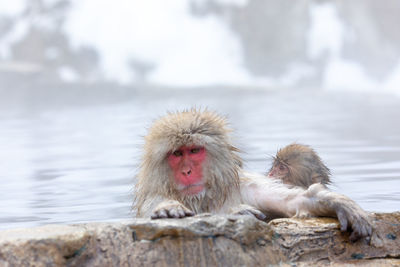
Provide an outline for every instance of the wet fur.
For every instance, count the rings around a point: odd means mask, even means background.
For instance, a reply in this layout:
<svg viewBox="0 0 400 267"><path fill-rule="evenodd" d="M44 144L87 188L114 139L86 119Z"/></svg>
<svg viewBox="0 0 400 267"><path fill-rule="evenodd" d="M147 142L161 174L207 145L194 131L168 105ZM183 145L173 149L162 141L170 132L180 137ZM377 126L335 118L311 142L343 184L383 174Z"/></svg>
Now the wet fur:
<svg viewBox="0 0 400 267"><path fill-rule="evenodd" d="M146 216L163 199L175 199L196 213L216 211L222 209L227 201L233 202L232 195L239 195L239 172L242 165L242 159L237 155L238 149L231 145L231 141L228 135L229 130L225 119L209 111L201 111L193 109L181 112L170 113L154 123L145 139L144 153L138 176L138 182L136 188L136 208L138 216ZM207 152L206 167L204 171L206 191L202 194L194 196L182 196L176 189L167 160L167 154L184 145L191 145L204 146Z"/></svg>
<svg viewBox="0 0 400 267"><path fill-rule="evenodd" d="M326 185L330 184L331 182L330 176L331 174L329 169L323 162L316 152L310 146L294 143L279 150L274 158L273 167L279 163L288 167L289 173L284 177L280 177L285 183L303 187L306 188L315 183L320 183Z"/></svg>
<svg viewBox="0 0 400 267"><path fill-rule="evenodd" d="M351 238L355 239L372 234L372 225L368 216L356 203L347 197L327 190L319 183L313 185L306 189L298 186L294 187L283 183L278 179L265 179L265 175L247 173L242 170L242 161L238 154L238 149L231 145L231 141L228 135L229 131L225 119L212 112L192 109L181 112L170 113L156 121L145 138L144 152L135 190L135 208L139 217L165 218L170 217L179 218L205 212L222 213L252 214L259 218L258 210L267 215L273 214L283 217L301 216L305 215L338 217L344 231L349 225L353 231ZM196 145L205 147L207 154L206 164L203 170L205 185L205 193L195 196L189 196L181 195L176 189L170 168L167 162L167 154L184 145ZM306 156L306 160L314 162L315 158L309 159ZM326 167L322 173L329 173ZM326 177L321 179L326 182Z"/></svg>

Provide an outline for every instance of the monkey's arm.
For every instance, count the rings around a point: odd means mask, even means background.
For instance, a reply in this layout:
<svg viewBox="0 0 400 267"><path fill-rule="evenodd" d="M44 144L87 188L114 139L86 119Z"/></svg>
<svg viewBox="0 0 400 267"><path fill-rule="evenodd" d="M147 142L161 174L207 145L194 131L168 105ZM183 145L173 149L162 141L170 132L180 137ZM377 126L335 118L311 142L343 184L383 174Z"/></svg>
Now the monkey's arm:
<svg viewBox="0 0 400 267"><path fill-rule="evenodd" d="M351 241L361 237L370 236L372 232L372 226L368 214L363 210L352 200L345 196L328 190L320 184L315 184L311 186L306 190L298 187L291 188L286 185L272 179L263 179L255 175L247 175L248 179L242 180L242 196L245 203L254 206L267 214L270 213L278 214L282 217L291 217L300 214L309 214L315 216L323 216L338 217L341 227L341 231L346 231L349 226L352 230Z"/></svg>

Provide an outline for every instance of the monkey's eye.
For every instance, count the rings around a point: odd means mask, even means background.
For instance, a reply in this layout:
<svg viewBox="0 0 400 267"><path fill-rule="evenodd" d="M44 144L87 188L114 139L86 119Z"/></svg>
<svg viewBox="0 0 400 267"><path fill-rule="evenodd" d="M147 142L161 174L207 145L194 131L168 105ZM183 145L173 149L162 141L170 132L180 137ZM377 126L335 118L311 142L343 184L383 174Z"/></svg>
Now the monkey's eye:
<svg viewBox="0 0 400 267"><path fill-rule="evenodd" d="M177 150L173 152L173 155L177 157L179 157L183 155L183 152L181 150Z"/></svg>
<svg viewBox="0 0 400 267"><path fill-rule="evenodd" d="M199 153L200 152L200 148L194 148L189 151L193 154Z"/></svg>
<svg viewBox="0 0 400 267"><path fill-rule="evenodd" d="M287 167L284 165L280 164L279 166L279 170L282 171L286 171Z"/></svg>

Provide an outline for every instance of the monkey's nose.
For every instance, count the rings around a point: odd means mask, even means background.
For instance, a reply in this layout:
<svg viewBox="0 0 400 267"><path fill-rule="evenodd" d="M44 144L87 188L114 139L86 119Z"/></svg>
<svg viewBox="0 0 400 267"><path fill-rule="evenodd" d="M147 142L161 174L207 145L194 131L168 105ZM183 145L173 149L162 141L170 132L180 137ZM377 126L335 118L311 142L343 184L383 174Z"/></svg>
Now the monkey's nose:
<svg viewBox="0 0 400 267"><path fill-rule="evenodd" d="M183 171L182 169L182 174L185 176L190 176L191 172L192 172L191 169L184 169Z"/></svg>

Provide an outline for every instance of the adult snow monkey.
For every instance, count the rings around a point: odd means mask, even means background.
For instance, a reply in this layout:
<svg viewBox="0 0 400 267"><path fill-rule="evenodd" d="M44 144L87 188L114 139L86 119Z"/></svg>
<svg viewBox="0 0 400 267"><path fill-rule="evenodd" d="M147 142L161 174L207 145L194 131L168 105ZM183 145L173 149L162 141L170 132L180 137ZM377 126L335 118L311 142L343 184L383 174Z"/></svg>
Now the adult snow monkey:
<svg viewBox="0 0 400 267"><path fill-rule="evenodd" d="M354 201L343 195L328 191L322 184L314 184L307 189L287 185L276 179L266 179L264 175L245 172L242 168L242 160L238 154L238 150L231 142L226 120L212 111L193 109L180 112L170 113L154 122L145 139L144 151L135 189L135 208L139 217L164 218L180 218L206 212L217 214L235 213L242 214L252 214L260 219L265 219L264 214L277 214L281 217L289 217L306 214L314 216L324 216L337 217L340 222L342 231L351 230L351 240L371 235L372 227L368 214L359 207Z"/></svg>

